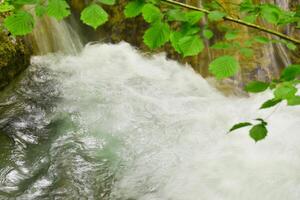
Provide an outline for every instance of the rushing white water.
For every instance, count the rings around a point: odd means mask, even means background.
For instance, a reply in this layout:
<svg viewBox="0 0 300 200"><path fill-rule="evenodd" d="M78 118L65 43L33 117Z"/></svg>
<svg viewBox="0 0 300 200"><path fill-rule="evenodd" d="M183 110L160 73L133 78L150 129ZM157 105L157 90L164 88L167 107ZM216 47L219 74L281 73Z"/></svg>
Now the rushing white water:
<svg viewBox="0 0 300 200"><path fill-rule="evenodd" d="M166 60L164 55L159 55L148 58L142 55L125 42L117 45L97 44L87 46L80 55L67 57L53 56L34 57L32 69L46 68L52 72L46 76L55 77L55 90L60 91L59 100L50 114L38 115L47 121L64 116L71 116L69 124L76 124L76 128L66 128L66 123L55 125L55 139L51 139L48 151L35 163L33 169L42 164L42 160L50 160L46 171L32 182L18 199L42 199L46 196L70 199L80 197L90 199L103 199L103 195L112 200L280 200L284 199L295 200L300 199L300 135L300 109L281 106L269 119L269 136L263 141L255 144L248 136L247 129L228 134L225 133L234 123L270 115L273 109L262 112L257 110L261 103L269 98L271 94L257 95L250 98L233 98L224 97L189 67L180 65L174 61ZM28 170L20 163L23 167L21 175L16 172L7 174L6 179L11 180L9 189L14 190L13 185L23 178ZM111 184L104 186L102 176L108 171L113 176ZM103 156L109 164L106 170L100 170L103 165ZM98 190L97 186L106 188L104 194ZM58 184L56 178L62 176L64 181ZM23 120L23 127L30 122Z"/></svg>

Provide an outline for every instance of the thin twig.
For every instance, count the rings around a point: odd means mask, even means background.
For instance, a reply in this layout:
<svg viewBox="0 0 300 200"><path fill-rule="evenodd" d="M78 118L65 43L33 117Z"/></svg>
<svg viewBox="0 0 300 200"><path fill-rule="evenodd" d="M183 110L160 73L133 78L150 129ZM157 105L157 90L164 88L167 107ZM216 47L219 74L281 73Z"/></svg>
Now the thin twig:
<svg viewBox="0 0 300 200"><path fill-rule="evenodd" d="M229 21L242 25L255 29L262 31L269 34L274 35L285 40L290 41L296 44L300 45L300 40L296 39L297 38L290 37L280 32L270 29L263 27L259 25L247 22L240 19L238 19L228 16L226 16L222 19ZM169 4L178 6L189 9L199 11L204 13L209 14L212 12L208 10L203 8L197 7L183 3L172 0L163 0L161 1Z"/></svg>

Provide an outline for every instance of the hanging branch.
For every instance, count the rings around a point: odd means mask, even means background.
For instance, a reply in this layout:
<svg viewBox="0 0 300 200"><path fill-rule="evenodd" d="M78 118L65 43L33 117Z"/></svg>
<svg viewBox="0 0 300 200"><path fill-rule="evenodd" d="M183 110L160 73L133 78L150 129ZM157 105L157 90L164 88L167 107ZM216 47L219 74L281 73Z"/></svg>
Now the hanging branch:
<svg viewBox="0 0 300 200"><path fill-rule="evenodd" d="M249 23L245 21L228 16L226 16L222 19L229 21L242 25L256 29L278 37L283 39L294 43L300 45L300 40L296 39L297 38L290 37L280 32L270 29L266 28L256 24L250 23ZM212 12L206 9L197 7L183 3L172 0L162 0L162 2L163 2L174 5L189 9L202 12L208 14L209 14Z"/></svg>

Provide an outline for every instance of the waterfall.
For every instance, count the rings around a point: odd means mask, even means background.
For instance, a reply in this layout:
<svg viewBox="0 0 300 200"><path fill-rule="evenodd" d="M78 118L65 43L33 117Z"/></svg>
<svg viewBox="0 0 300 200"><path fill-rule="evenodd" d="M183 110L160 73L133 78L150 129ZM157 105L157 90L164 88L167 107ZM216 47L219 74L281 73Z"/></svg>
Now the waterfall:
<svg viewBox="0 0 300 200"><path fill-rule="evenodd" d="M300 109L296 107L287 107L282 103L278 107L265 110L258 110L262 102L272 98L271 92L241 98L234 96L226 97L212 86L189 66L167 59L164 53L150 56L137 50L128 43L110 44L94 43L83 46L82 41L76 30L66 21L56 22L48 17L37 23L37 27L31 36L37 56L32 57L31 66L0 95L0 199L33 200L64 199L122 200L296 200L300 199L300 156L300 141L299 132ZM268 138L256 144L250 139L247 128L228 134L227 130L237 122L250 121L259 117L268 119ZM264 49L264 58L271 58L271 63L279 65L278 55L273 53L281 48L285 51L284 46L275 48L271 45Z"/></svg>
<svg viewBox="0 0 300 200"><path fill-rule="evenodd" d="M78 55L59 54L33 57L31 66L23 77L9 90L0 97L1 106L0 129L15 142L3 142L9 139L1 139L0 152L6 153L0 159L0 199L14 198L19 199L75 199L118 200L123 199L146 200L193 200L197 199L224 200L280 200L284 199L298 200L300 196L300 178L299 174L300 166L299 108L289 108L282 105L271 115L274 109L258 111L259 105L271 97L271 93L251 96L250 98L225 97L188 66L183 66L174 61L166 60L165 55L145 56L126 43L121 43L116 45L104 44L87 45ZM269 136L263 141L256 144L249 137L246 129L230 134L225 133L235 122L248 121L258 117L268 117L269 125Z"/></svg>
<svg viewBox="0 0 300 200"><path fill-rule="evenodd" d="M78 34L71 25L64 20L60 21L49 17L45 17L41 18L36 18L36 24L35 28L29 37L30 43L33 44L33 49L35 54L45 54L53 52L62 52L68 54L76 54L82 49L83 45L82 41Z"/></svg>

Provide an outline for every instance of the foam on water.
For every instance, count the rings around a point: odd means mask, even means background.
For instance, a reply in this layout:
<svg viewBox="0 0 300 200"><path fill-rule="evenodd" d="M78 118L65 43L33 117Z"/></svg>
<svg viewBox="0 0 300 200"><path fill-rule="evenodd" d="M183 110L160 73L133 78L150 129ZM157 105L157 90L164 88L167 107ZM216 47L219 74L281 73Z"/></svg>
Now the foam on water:
<svg viewBox="0 0 300 200"><path fill-rule="evenodd" d="M164 55L159 55L149 58L143 56L126 43L116 45L98 44L87 46L80 55L67 57L54 64L48 66L60 74L62 99L59 109L65 112L76 112L80 117L80 125L93 132L91 141L87 141L92 147L97 137L97 130L107 133L119 140L122 145L121 151L118 147L116 152L124 163L122 169L118 173L112 189L111 199L168 200L242 200L280 200L284 199L295 200L300 199L300 138L299 134L300 126L300 109L282 106L269 119L269 136L263 141L256 144L248 137L247 130L241 130L227 135L226 132L234 123L259 117L269 116L273 109L262 112L257 110L260 104L269 98L271 94L257 95L250 98L228 98L223 96L190 68L165 59ZM35 62L43 62L44 57L39 57Z"/></svg>
<svg viewBox="0 0 300 200"><path fill-rule="evenodd" d="M50 55L33 58L30 71L47 68L34 77L28 76L34 82L29 84L24 83L28 88L24 90L30 99L31 104L26 106L29 113L14 120L7 120L5 127L11 127L11 133L20 132L22 144L12 154L10 159L13 164L2 163L5 167L0 170L0 191L9 194L5 197L20 197L16 199L75 199L79 197L89 199L132 200L294 200L300 199L300 122L300 108L288 108L282 104L269 119L269 136L264 140L256 144L249 138L247 129L237 131L231 134L225 134L234 123L269 116L273 109L258 112L259 105L272 96L270 94L256 95L249 98L225 97L188 66L183 66L174 61L168 60L162 55L147 57L138 52L125 42L116 45L104 44L87 45L80 54L75 56ZM50 78L55 84L45 84ZM34 91L28 85L36 85Z"/></svg>

